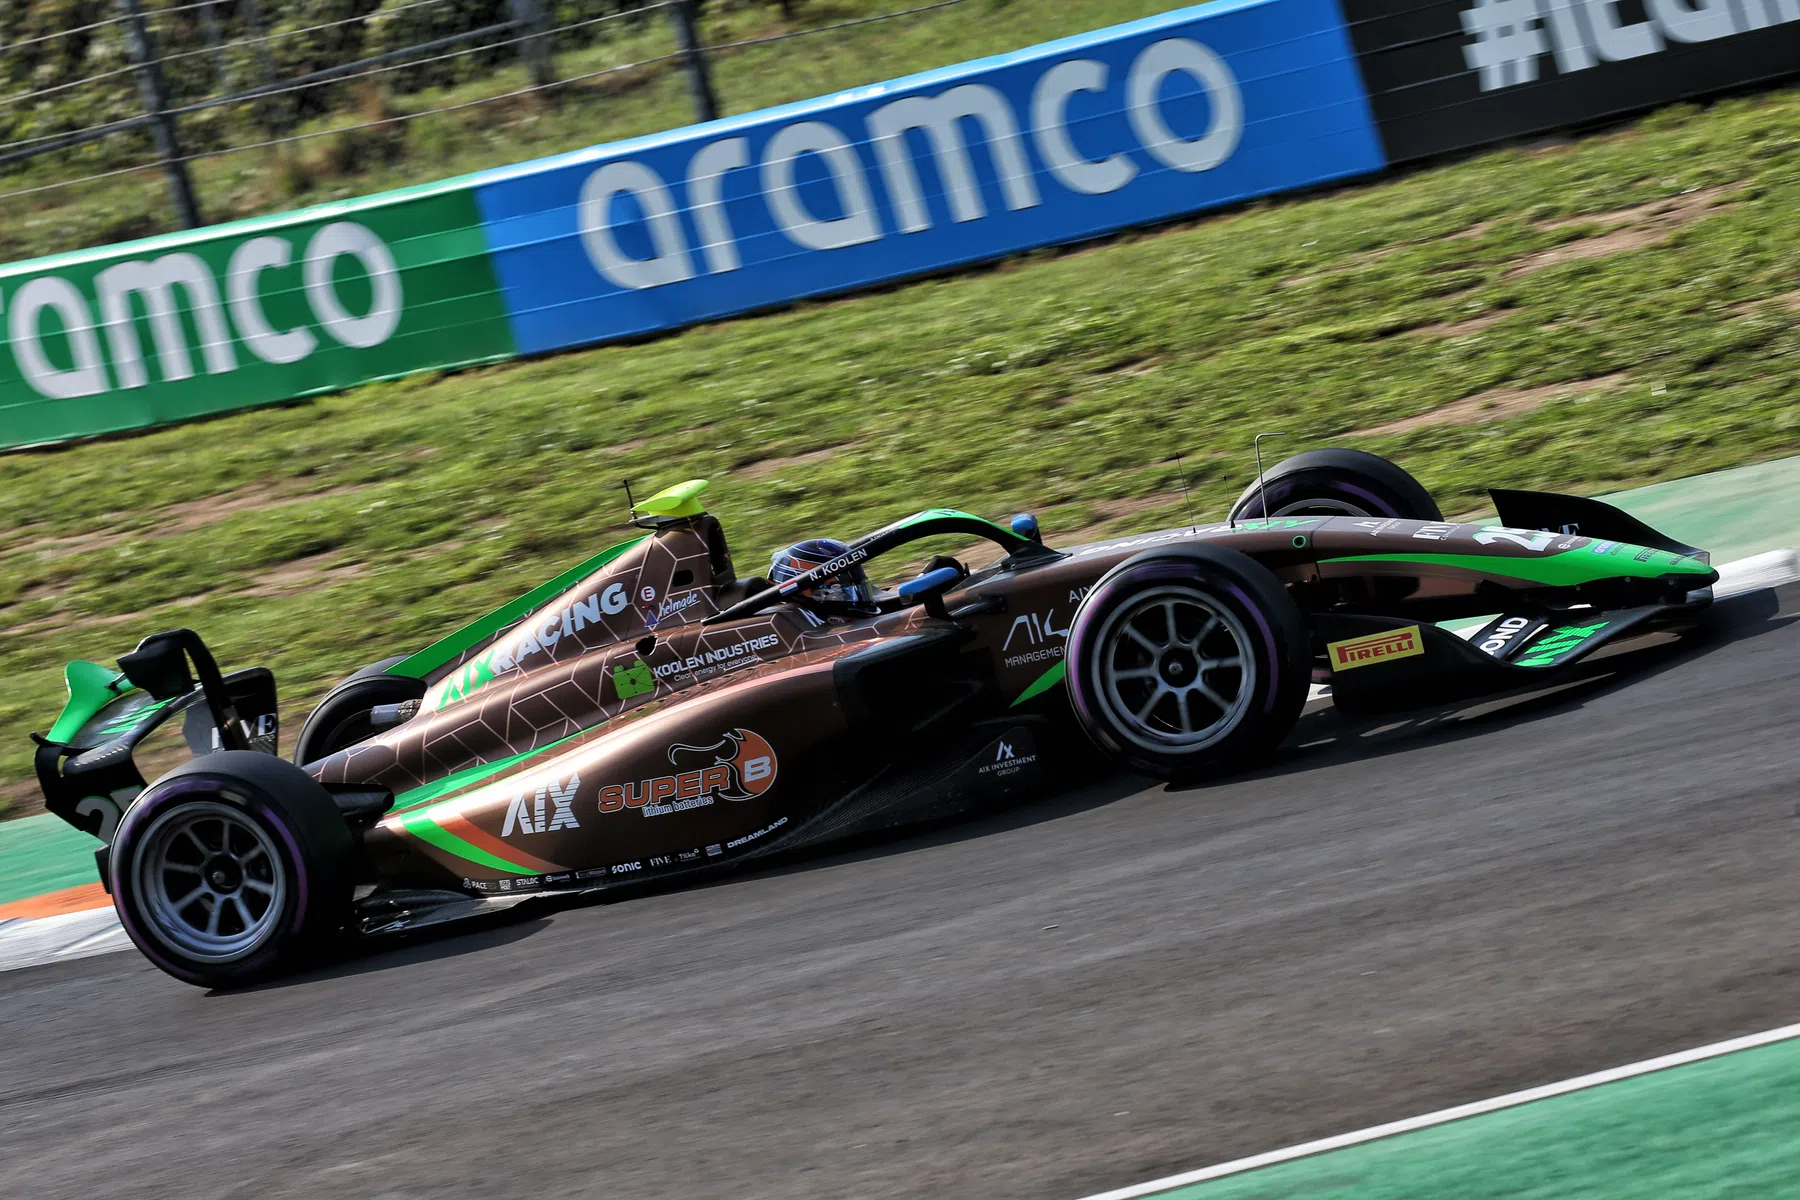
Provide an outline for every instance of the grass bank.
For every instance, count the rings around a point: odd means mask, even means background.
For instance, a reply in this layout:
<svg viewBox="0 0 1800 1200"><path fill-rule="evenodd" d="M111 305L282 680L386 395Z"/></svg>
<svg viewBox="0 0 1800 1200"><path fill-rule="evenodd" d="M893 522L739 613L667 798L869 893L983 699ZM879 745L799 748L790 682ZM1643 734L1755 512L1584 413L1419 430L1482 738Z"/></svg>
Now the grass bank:
<svg viewBox="0 0 1800 1200"><path fill-rule="evenodd" d="M61 702L60 667L68 657L112 658L151 630L184 624L202 631L228 664L274 667L292 720L332 681L359 664L417 645L623 534L622 477L647 490L698 474L715 480L711 499L747 567L797 534L852 535L920 507L948 503L992 515L1035 509L1053 543L1091 532L1178 522L1183 509L1172 454L1183 454L1199 508L1218 512L1249 478L1252 434L1283 429L1282 453L1328 442L1358 445L1402 460L1455 512L1480 508L1485 484L1596 492L1800 452L1800 240L1800 90L1665 111L1606 137L1495 154L1379 184L1243 212L867 296L693 330L654 342L367 388L308 404L248 413L116 441L0 459L0 777L16 814L29 796L26 731L46 728Z"/></svg>

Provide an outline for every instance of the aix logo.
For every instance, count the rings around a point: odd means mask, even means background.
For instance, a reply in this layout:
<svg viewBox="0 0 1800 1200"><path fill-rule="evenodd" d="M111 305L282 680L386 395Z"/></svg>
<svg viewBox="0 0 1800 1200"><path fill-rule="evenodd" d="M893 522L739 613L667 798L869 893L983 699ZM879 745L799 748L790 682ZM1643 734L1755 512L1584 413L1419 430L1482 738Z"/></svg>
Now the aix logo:
<svg viewBox="0 0 1800 1200"><path fill-rule="evenodd" d="M501 837L511 837L514 833L533 834L580 828L573 811L573 803L580 781L578 774L570 776L565 783L537 787L534 794L519 790L511 799ZM547 806L549 811L547 824L546 819Z"/></svg>

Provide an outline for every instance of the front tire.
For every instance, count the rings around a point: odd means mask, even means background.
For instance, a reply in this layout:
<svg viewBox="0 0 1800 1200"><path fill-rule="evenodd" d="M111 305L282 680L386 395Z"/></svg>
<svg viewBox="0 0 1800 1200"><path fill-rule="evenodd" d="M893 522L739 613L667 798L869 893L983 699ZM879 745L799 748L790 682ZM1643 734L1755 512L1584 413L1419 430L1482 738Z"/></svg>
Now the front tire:
<svg viewBox="0 0 1800 1200"><path fill-rule="evenodd" d="M205 987L240 986L296 966L317 950L341 927L350 909L354 838L331 796L304 771L274 756L247 751L223 751L191 761L154 781L123 816L112 847L108 869L115 906L128 936L152 963L178 980Z"/></svg>
<svg viewBox="0 0 1800 1200"><path fill-rule="evenodd" d="M1442 521L1441 509L1422 485L1399 465L1374 454L1358 450L1334 448L1306 452L1281 461L1267 471L1260 481L1253 480L1230 510L1231 521L1269 517L1312 516L1350 516Z"/></svg>
<svg viewBox="0 0 1800 1200"><path fill-rule="evenodd" d="M1183 779L1242 767L1271 751L1291 730L1305 704L1310 676L1310 639L1297 606L1271 572L1244 554L1223 547L1199 546L1150 552L1120 564L1093 588L1072 619L1067 647L1068 687L1077 721L1106 754L1132 770L1163 779Z"/></svg>

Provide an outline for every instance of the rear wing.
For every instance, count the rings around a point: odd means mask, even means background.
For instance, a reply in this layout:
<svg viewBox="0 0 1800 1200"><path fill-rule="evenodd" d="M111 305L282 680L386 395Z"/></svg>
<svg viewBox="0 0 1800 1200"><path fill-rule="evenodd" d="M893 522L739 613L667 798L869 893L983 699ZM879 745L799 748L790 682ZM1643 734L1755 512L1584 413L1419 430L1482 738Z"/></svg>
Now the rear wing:
<svg viewBox="0 0 1800 1200"><path fill-rule="evenodd" d="M154 634L118 660L117 671L85 660L70 663L64 672L70 698L47 735L32 734L36 747L34 766L47 809L78 829L109 842L122 814L146 783L134 759L137 748L150 734L177 716L182 716L184 741L195 758L219 749L248 749L277 754L279 733L275 679L266 668L253 668L224 675L197 634L185 629Z"/></svg>

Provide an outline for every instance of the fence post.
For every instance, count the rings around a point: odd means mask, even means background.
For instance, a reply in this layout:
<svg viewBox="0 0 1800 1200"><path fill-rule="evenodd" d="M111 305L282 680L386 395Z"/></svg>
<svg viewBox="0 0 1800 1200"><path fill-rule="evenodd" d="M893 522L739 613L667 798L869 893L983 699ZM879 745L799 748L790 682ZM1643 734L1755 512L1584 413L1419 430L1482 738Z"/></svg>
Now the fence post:
<svg viewBox="0 0 1800 1200"><path fill-rule="evenodd" d="M692 0L671 0L669 9L679 52L682 56L690 94L695 108L697 122L706 122L716 119L720 113L708 73L704 52L694 20Z"/></svg>
<svg viewBox="0 0 1800 1200"><path fill-rule="evenodd" d="M240 0L239 11L250 33L262 87L273 90L278 86L278 78L274 60L268 46L267 33L257 0ZM286 134L293 123L286 118L293 107L291 96L274 96L259 99L254 106L257 118L266 129L277 134Z"/></svg>
<svg viewBox="0 0 1800 1200"><path fill-rule="evenodd" d="M508 0L509 16L528 35L520 44L520 58L526 65L533 85L540 88L549 86L555 82L552 58L553 48L542 0Z"/></svg>
<svg viewBox="0 0 1800 1200"><path fill-rule="evenodd" d="M137 68L138 91L147 115L151 118L151 131L163 164L172 203L182 227L190 229L200 226L202 222L185 164L174 118L168 112L168 94L160 63L138 0L117 0L126 18L132 59Z"/></svg>
<svg viewBox="0 0 1800 1200"><path fill-rule="evenodd" d="M212 58L216 89L221 93L231 92L227 59L224 48L221 27L213 8L217 0L204 0L198 9L199 18Z"/></svg>

